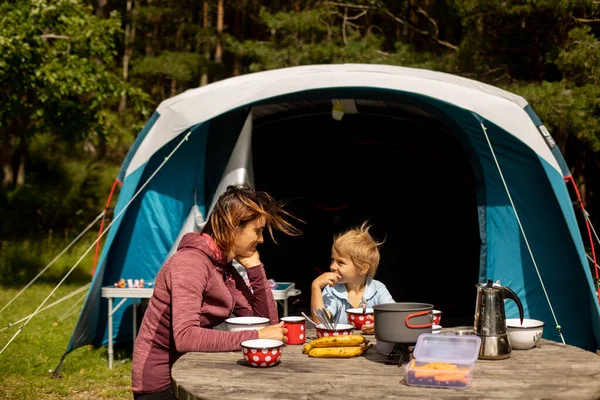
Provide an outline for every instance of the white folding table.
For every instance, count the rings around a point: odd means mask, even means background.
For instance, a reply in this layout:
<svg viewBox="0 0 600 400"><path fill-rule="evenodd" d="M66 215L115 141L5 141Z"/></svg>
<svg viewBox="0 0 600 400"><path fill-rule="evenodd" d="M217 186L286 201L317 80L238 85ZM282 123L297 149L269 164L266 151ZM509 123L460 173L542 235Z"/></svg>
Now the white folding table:
<svg viewBox="0 0 600 400"><path fill-rule="evenodd" d="M102 287L101 296L108 299L108 365L109 369L112 369L114 355L113 346L113 315L128 299L132 299L133 303L133 343L135 341L137 330L137 299L150 298L153 292L153 287L141 288L122 288L112 287ZM113 298L120 298L121 300L113 308Z"/></svg>
<svg viewBox="0 0 600 400"><path fill-rule="evenodd" d="M291 282L277 282L277 286L272 289L273 296L275 300L282 304L283 310L283 316L288 316L288 297L298 296L302 291L295 289L295 283Z"/></svg>

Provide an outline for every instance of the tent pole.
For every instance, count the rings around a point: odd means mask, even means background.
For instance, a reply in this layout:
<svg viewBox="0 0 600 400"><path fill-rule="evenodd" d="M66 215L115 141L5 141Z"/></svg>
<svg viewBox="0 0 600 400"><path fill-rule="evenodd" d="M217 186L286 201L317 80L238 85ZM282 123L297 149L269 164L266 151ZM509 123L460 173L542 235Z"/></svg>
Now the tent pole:
<svg viewBox="0 0 600 400"><path fill-rule="evenodd" d="M583 201L581 197L576 184L572 176L565 177L565 181L570 181L574 189L577 196L577 199L584 217L585 221L591 248L592 252L593 261L596 280L599 280L599 275L595 249L591 232L590 224L588 214L584 206ZM600 294L600 287L599 290L599 296Z"/></svg>
<svg viewBox="0 0 600 400"><path fill-rule="evenodd" d="M112 197L114 193L116 185L118 184L122 187L122 182L115 178L111 189L104 209L105 213L101 221L100 228L99 227L98 237L100 237L102 233L105 221L106 213L108 212ZM92 272L92 276L94 276L97 264L100 244L99 240L96 245L93 265Z"/></svg>
<svg viewBox="0 0 600 400"><path fill-rule="evenodd" d="M66 351L62 356L60 362L52 373L52 378L59 378L60 371L64 362L64 361L67 354Z"/></svg>

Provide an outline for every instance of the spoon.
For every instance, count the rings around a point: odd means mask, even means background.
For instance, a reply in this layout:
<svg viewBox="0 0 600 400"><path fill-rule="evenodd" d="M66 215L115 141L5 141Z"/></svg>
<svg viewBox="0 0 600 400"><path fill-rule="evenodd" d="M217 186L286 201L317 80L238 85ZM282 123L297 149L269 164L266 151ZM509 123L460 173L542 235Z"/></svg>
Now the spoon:
<svg viewBox="0 0 600 400"><path fill-rule="evenodd" d="M316 323L309 317L303 312L300 313L310 322L315 326L318 324Z"/></svg>

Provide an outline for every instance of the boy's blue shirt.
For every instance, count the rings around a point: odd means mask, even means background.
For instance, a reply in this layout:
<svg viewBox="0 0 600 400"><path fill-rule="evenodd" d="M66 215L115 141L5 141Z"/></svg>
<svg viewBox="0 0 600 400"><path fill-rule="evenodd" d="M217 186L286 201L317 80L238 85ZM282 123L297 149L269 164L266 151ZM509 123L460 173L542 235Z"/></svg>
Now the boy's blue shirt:
<svg viewBox="0 0 600 400"><path fill-rule="evenodd" d="M322 291L323 301L325 306L331 314L337 316L336 323L348 323L346 309L356 308L348 302L348 294L344 282L333 286L325 286ZM395 302L385 285L381 281L374 280L368 280L365 287L364 296L368 307L372 307L375 305Z"/></svg>

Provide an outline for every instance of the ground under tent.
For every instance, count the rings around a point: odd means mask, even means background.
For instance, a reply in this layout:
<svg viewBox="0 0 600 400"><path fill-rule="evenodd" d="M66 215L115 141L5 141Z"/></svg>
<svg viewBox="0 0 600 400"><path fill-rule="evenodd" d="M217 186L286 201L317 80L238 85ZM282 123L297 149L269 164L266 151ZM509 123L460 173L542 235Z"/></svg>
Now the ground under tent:
<svg viewBox="0 0 600 400"><path fill-rule="evenodd" d="M253 108L253 161L255 186L281 199L289 199L288 209L305 222L304 235L294 238L278 237L278 246L269 241L262 246L261 255L267 265L269 276L279 281L293 281L303 293L292 304L291 313L309 308L311 282L321 271L328 270L333 235L367 219L372 223L374 236L385 241L381 249L381 262L376 278L384 282L397 301L429 302L444 311L444 323L451 326L472 324L480 259L480 240L474 177L467 155L448 127L432 116L407 104L354 99L354 113L346 113L339 122L331 117L332 102L327 100L286 105L282 114L280 103L273 110L268 105Z"/></svg>

